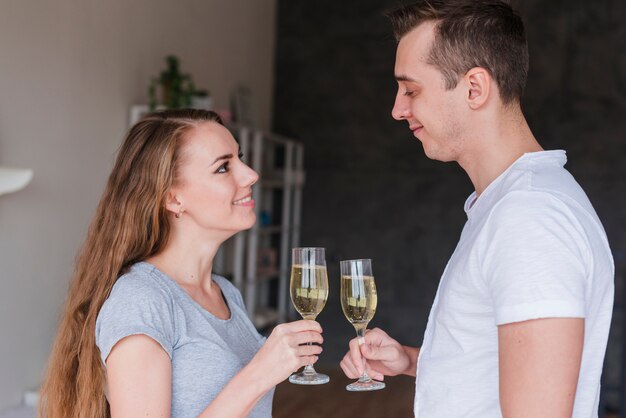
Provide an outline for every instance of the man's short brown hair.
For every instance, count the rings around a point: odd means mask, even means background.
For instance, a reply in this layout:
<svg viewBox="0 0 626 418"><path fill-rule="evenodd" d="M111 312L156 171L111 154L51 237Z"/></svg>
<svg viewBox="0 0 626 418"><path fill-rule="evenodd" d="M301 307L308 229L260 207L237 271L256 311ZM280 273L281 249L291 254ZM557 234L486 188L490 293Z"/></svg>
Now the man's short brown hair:
<svg viewBox="0 0 626 418"><path fill-rule="evenodd" d="M485 0L423 0L416 3L394 9L386 14L391 21L395 37L398 41L408 33L425 21L435 21L435 37L428 56L428 63L439 69L444 79L447 89L455 88L461 76L473 67L481 67L486 69L497 83L503 103L520 102L526 84L528 69L528 51L523 22L520 17L508 4L501 1Z"/></svg>

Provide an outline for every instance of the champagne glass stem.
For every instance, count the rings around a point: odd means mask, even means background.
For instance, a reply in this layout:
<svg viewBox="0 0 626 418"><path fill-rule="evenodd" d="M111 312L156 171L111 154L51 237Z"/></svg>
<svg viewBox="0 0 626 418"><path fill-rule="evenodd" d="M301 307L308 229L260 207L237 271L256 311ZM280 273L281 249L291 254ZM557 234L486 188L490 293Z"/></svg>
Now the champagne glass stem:
<svg viewBox="0 0 626 418"><path fill-rule="evenodd" d="M302 372L305 375L313 375L317 374L317 373L314 368L312 362L311 364L307 364L304 368ZM306 345L311 346L312 344L311 342L307 342Z"/></svg>
<svg viewBox="0 0 626 418"><path fill-rule="evenodd" d="M364 326L355 326L356 330L358 339L359 346L363 345L365 342L365 333L366 325ZM367 383L372 382L372 380L369 376L366 370L366 365L367 363L365 358L363 358L363 372L358 381L358 382L363 383Z"/></svg>
<svg viewBox="0 0 626 418"><path fill-rule="evenodd" d="M315 375L316 373L316 372L312 364L307 364L303 370L303 374L308 375Z"/></svg>

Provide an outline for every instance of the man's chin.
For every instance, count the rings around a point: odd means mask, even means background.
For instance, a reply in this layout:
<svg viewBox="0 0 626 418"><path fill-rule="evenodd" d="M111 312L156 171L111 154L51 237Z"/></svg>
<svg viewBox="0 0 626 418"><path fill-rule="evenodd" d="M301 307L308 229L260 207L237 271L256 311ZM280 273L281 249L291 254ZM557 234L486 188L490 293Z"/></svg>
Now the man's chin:
<svg viewBox="0 0 626 418"><path fill-rule="evenodd" d="M437 154L432 148L428 146L423 142L421 142L423 149L423 151L426 157L432 160L436 160L439 161Z"/></svg>
<svg viewBox="0 0 626 418"><path fill-rule="evenodd" d="M449 155L445 155L444 153L438 152L438 150L435 150L426 146L422 143L425 156L429 159L435 161L444 162L444 163L448 162L452 162L457 161Z"/></svg>

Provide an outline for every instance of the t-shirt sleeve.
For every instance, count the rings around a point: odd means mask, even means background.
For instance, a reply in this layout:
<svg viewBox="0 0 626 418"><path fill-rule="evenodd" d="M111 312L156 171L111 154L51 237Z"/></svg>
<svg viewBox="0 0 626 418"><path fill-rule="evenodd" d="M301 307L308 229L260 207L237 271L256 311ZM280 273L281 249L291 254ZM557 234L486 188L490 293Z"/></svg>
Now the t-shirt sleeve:
<svg viewBox="0 0 626 418"><path fill-rule="evenodd" d="M502 199L493 210L485 228L484 251L481 257L483 276L492 298L495 310L496 325L550 317L585 317L585 293L590 253L584 230L570 207L552 195L540 192L514 192Z"/></svg>
<svg viewBox="0 0 626 418"><path fill-rule="evenodd" d="M173 309L171 299L164 288L160 288L149 276L129 274L118 279L109 297L105 302L100 311L96 323L96 343L100 350L101 358L104 363L116 343L128 336L142 334L147 336L158 342L171 358L175 340L174 331Z"/></svg>

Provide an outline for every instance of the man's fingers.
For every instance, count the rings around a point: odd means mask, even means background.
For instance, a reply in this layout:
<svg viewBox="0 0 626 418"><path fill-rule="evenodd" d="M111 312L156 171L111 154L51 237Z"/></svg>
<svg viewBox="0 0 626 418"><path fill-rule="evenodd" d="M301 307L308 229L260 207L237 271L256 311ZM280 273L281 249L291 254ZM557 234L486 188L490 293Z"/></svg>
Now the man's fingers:
<svg viewBox="0 0 626 418"><path fill-rule="evenodd" d="M372 379L382 381L384 380L384 375L381 373L371 368L367 362L366 367L367 373Z"/></svg>
<svg viewBox="0 0 626 418"><path fill-rule="evenodd" d="M344 357L340 363L340 367L341 367L345 375L349 378L356 378L360 376L359 372L358 371L354 366L350 358L350 357L349 353L344 356Z"/></svg>
<svg viewBox="0 0 626 418"><path fill-rule="evenodd" d="M347 353L344 357L340 363L340 367L341 367L345 375L349 378L358 378L362 375L362 371L358 370L354 364L352 360L351 353ZM378 371L371 368L369 364L370 363L366 363L366 369L368 374L372 379L379 380L384 380L384 375Z"/></svg>
<svg viewBox="0 0 626 418"><path fill-rule="evenodd" d="M396 360L398 356L398 352L394 347L384 346L379 346L368 344L364 344L359 347L361 353L363 357L369 360L390 361Z"/></svg>
<svg viewBox="0 0 626 418"><path fill-rule="evenodd" d="M384 331L379 328L375 328L371 329L367 329L365 335L365 343L372 345L385 345L386 341L392 340Z"/></svg>
<svg viewBox="0 0 626 418"><path fill-rule="evenodd" d="M354 367L357 369L359 376L363 373L363 364L364 360L362 356L358 339L354 338L349 342L350 352L349 351L351 361Z"/></svg>

